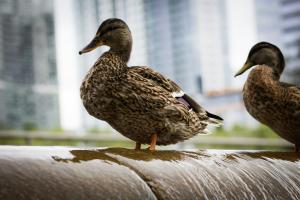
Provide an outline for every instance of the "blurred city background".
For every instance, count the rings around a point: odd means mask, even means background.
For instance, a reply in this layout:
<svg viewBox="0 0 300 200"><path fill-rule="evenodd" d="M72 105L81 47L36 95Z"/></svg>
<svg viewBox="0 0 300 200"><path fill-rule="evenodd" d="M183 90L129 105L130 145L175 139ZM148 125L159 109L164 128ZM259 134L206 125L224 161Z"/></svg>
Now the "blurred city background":
<svg viewBox="0 0 300 200"><path fill-rule="evenodd" d="M101 22L109 17L118 17L127 22L133 35L133 49L129 65L148 65L177 82L181 87L209 111L220 115L225 119L223 128L211 129L214 134L198 137L168 148L188 148L283 149L290 148L289 144L275 135L270 129L257 123L246 111L243 105L241 93L247 74L237 78L232 76L242 66L250 49L256 42L267 41L275 44L281 48L285 56L287 65L282 80L297 84L300 84L300 0L131 0L0 0L0 144L103 146L113 146L132 147L133 143L111 129L109 125L88 115L82 105L79 94L79 87L84 76L100 54L109 48L103 48L80 57L77 52L91 40Z"/></svg>

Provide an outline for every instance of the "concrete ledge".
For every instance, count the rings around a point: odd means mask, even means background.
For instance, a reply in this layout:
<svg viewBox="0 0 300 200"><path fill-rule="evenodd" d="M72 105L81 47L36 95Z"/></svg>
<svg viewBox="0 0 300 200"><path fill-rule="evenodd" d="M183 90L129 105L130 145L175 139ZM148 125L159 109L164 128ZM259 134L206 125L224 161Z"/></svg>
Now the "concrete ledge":
<svg viewBox="0 0 300 200"><path fill-rule="evenodd" d="M203 151L165 151L149 152L144 150L138 151L119 148L103 149L82 149L62 147L32 147L0 146L0 199L18 199L22 200L41 199L152 199L300 199L300 154L289 152L261 152L215 151L211 150Z"/></svg>

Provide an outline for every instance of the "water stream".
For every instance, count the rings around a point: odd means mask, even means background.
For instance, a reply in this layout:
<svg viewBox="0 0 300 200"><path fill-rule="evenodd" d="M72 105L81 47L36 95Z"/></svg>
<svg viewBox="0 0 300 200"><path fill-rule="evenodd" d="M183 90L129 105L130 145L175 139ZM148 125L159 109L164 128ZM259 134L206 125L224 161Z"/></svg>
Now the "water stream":
<svg viewBox="0 0 300 200"><path fill-rule="evenodd" d="M60 147L53 148L49 147L2 147L0 149L0 198L7 199L38 199L38 197L45 197L39 199L261 199L300 199L300 154L289 152L234 151L199 150L195 151L161 151L151 152L144 150L138 151L119 148L101 149L79 149Z"/></svg>

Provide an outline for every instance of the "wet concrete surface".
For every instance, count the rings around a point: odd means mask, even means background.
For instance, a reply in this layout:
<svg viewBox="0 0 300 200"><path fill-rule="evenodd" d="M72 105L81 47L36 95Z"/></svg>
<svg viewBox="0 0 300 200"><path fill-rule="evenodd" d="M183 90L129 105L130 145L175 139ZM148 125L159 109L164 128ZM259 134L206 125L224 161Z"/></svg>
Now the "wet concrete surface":
<svg viewBox="0 0 300 200"><path fill-rule="evenodd" d="M22 200L39 199L148 199L300 199L300 153L286 152L238 151L217 151L213 150L193 151L158 151L152 152L145 150L138 151L120 148L98 149L84 149L61 147L32 147L0 146L0 199L18 199Z"/></svg>

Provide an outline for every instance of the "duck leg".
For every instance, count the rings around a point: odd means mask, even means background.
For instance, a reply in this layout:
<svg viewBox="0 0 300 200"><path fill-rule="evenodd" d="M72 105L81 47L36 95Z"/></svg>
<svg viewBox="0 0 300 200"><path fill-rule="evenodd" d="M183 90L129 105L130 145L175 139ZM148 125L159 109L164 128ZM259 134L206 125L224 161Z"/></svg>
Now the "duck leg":
<svg viewBox="0 0 300 200"><path fill-rule="evenodd" d="M300 152L300 145L296 144L295 145L295 152Z"/></svg>
<svg viewBox="0 0 300 200"><path fill-rule="evenodd" d="M140 150L141 148L141 143L137 142L136 142L135 146L135 150Z"/></svg>
<svg viewBox="0 0 300 200"><path fill-rule="evenodd" d="M155 149L156 144L157 140L157 134L153 134L151 137L151 141L150 145L149 150L154 151Z"/></svg>

